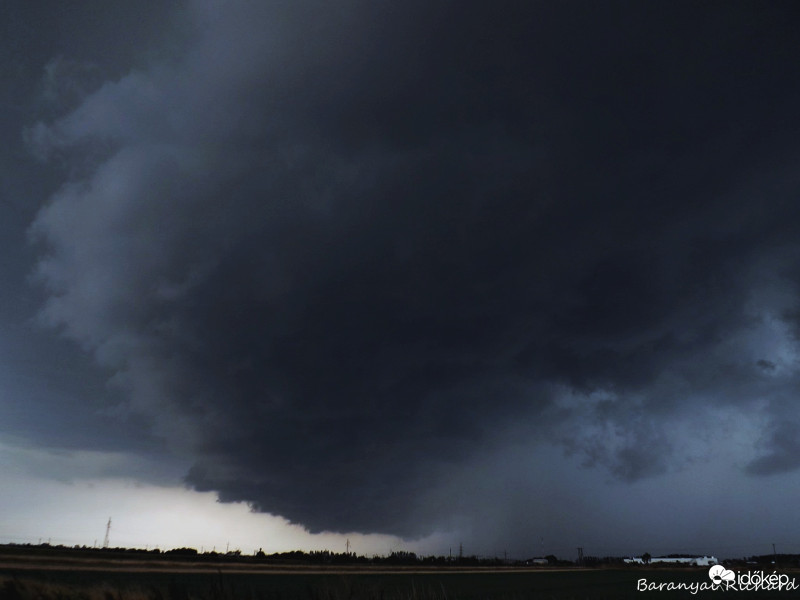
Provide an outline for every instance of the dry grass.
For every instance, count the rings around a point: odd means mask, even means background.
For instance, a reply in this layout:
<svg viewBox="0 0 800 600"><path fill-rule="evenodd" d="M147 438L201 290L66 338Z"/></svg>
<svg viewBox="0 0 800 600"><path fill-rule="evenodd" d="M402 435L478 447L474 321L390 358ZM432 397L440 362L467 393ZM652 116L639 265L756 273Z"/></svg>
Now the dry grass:
<svg viewBox="0 0 800 600"><path fill-rule="evenodd" d="M418 588L413 585L409 591L387 591L352 581L343 580L332 585L308 586L304 590L284 591L273 591L235 590L222 584L212 586L204 592L191 592L181 585L170 585L163 589L158 587L142 588L119 588L106 584L84 585L73 585L12 578L0 578L0 600L239 600L444 600L457 600L449 597L444 589ZM508 600L517 600L509 595Z"/></svg>
<svg viewBox="0 0 800 600"><path fill-rule="evenodd" d="M692 581L706 577L704 570L690 569L649 571L645 569L601 569L493 568L381 567L325 565L273 565L249 562L219 562L164 560L157 561L141 557L82 557L14 555L8 553L0 557L0 600L528 600L600 600L641 599L644 595L636 591L636 580L643 576ZM663 600L679 596L663 592L658 599Z"/></svg>
<svg viewBox="0 0 800 600"><path fill-rule="evenodd" d="M142 590L127 590L123 592L105 584L101 584L90 586L82 586L14 578L1 578L0 583L0 600L157 600L158 596L152 592L148 593Z"/></svg>

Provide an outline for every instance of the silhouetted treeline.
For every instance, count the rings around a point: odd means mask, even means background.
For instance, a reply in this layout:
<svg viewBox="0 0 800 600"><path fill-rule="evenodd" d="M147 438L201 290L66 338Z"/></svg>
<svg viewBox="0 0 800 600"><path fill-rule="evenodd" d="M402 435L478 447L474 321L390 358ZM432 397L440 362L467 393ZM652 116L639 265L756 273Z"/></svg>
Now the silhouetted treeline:
<svg viewBox="0 0 800 600"><path fill-rule="evenodd" d="M12 544L0 545L0 553L10 553L23 549L28 552L45 556L53 556L79 553L84 556L98 558L111 555L117 558L148 556L165 560L180 560L225 562L230 561L256 563L294 565L364 565L454 567L497 567L501 566L514 567L532 566L557 567L583 566L587 568L625 566L623 557L608 556L604 557L584 556L579 566L577 561L560 559L551 554L543 558L532 558L520 560L508 560L498 557L458 556L422 556L410 551L394 551L385 556L368 556L345 552L339 553L323 550L307 551L297 550L267 554L262 549L251 555L236 549L223 552L211 551L199 551L195 548L184 547L167 550L117 547L109 548L100 548L89 546L69 546L44 544ZM800 554L769 554L723 561L727 564L736 566L755 565L800 565Z"/></svg>
<svg viewBox="0 0 800 600"><path fill-rule="evenodd" d="M353 564L423 566L443 566L447 565L464 566L495 566L505 564L512 564L523 565L525 561L504 561L498 558L481 558L473 556L456 557L438 556L420 556L413 552L403 551L395 551L386 556L373 556L369 557L352 553L336 553L328 551L313 551L307 552L296 550L295 551L267 554L260 551L255 554L254 559L265 562L302 564Z"/></svg>
<svg viewBox="0 0 800 600"><path fill-rule="evenodd" d="M604 557L584 556L583 559L582 566L591 567L617 565L624 565L625 557L616 557L608 556ZM573 563L571 561L556 561L554 566L566 566Z"/></svg>
<svg viewBox="0 0 800 600"><path fill-rule="evenodd" d="M795 566L800 565L800 554L767 554L763 555L755 555L740 559L724 560L725 564L731 566L750 566L757 565L760 567L773 567L777 565Z"/></svg>
<svg viewBox="0 0 800 600"><path fill-rule="evenodd" d="M45 544L14 544L0 545L0 553L17 551L24 548L26 552L48 556L80 553L84 556L99 558L112 555L116 558L150 556L166 560L219 561L228 561L281 564L342 565L449 566L526 566L533 563L522 560L506 560L494 557L460 556L421 556L409 551L395 551L385 556L365 556L350 552L335 553L327 550L317 551L305 551L297 550L267 554L260 550L252 555L244 555L238 549L225 552L218 552L214 550L201 552L194 548L185 547L167 550L116 547L100 548L89 546L74 546ZM551 565L570 565L571 561L559 561L554 557L547 562Z"/></svg>

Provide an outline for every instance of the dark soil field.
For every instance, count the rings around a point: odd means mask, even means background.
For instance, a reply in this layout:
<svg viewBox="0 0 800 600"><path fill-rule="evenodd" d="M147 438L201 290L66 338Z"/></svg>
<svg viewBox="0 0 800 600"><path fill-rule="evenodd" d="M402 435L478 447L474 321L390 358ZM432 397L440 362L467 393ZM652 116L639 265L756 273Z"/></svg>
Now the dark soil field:
<svg viewBox="0 0 800 600"><path fill-rule="evenodd" d="M0 600L352 600L433 600L522 599L569 600L648 598L701 598L720 597L721 591L683 589L639 591L640 581L682 583L687 586L709 582L706 568L666 569L662 568L574 569L521 568L463 569L456 567L440 568L340 566L280 565L230 561L219 562L90 556L18 554L2 553L0 557ZM783 591L727 592L727 596L750 598L795 598L799 593Z"/></svg>

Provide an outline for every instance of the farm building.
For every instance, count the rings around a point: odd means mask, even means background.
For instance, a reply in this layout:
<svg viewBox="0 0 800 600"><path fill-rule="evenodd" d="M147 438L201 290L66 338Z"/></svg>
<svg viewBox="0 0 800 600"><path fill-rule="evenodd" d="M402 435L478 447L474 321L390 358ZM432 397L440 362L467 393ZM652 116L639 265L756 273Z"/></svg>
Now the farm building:
<svg viewBox="0 0 800 600"><path fill-rule="evenodd" d="M698 566L710 566L718 564L718 559L713 556L673 556L668 557L652 557L649 561L649 563L671 563ZM625 558L623 562L630 564L644 564L644 561L641 557Z"/></svg>

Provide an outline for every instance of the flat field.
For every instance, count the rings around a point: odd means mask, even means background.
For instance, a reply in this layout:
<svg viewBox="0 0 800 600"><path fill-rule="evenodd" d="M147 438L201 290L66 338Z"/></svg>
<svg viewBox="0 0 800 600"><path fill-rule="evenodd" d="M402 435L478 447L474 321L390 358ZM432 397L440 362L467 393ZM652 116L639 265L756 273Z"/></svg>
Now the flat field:
<svg viewBox="0 0 800 600"><path fill-rule="evenodd" d="M516 568L478 569L397 567L319 567L304 565L278 565L248 562L219 562L155 559L22 555L2 553L0 557L0 600L350 600L475 600L479 599L504 600L540 599L547 600L573 600L647 598L718 598L721 592L680 590L637 591L637 583L642 579L652 582L708 583L707 568L668 569L568 569ZM795 598L797 592L744 592L746 598Z"/></svg>

